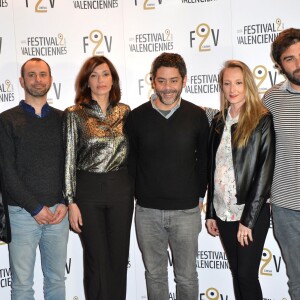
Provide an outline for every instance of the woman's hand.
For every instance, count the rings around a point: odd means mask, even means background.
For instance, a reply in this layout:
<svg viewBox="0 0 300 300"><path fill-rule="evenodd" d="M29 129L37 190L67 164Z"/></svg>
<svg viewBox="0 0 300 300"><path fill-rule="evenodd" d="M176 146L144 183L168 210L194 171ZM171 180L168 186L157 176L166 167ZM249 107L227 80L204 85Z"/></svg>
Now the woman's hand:
<svg viewBox="0 0 300 300"><path fill-rule="evenodd" d="M209 234L215 237L215 236L219 236L219 231L216 220L212 219L207 219L206 222L206 226Z"/></svg>
<svg viewBox="0 0 300 300"><path fill-rule="evenodd" d="M239 226L238 232L237 234L237 238L241 246L247 245L247 247L249 243L249 239L252 243L253 241L252 234L252 230L245 226L240 223Z"/></svg>
<svg viewBox="0 0 300 300"><path fill-rule="evenodd" d="M83 226L82 220L81 213L77 205L78 204L73 203L71 204L69 204L69 220L71 227L75 232L80 233L81 231L80 226Z"/></svg>

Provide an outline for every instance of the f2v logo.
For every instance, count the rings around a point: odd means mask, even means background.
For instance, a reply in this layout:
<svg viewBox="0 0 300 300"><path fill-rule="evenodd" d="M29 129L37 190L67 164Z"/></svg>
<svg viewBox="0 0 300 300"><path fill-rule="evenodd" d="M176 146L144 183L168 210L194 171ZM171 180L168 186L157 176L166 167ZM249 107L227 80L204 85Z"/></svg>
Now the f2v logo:
<svg viewBox="0 0 300 300"><path fill-rule="evenodd" d="M58 100L60 99L61 89L61 83L55 84L57 83L53 82L53 85L55 93L56 99Z"/></svg>
<svg viewBox="0 0 300 300"><path fill-rule="evenodd" d="M87 36L83 37L83 43L84 53L86 53L87 47L88 46L89 46L88 40L92 42L95 46L93 50L93 55L96 55L103 54L103 51L100 51L99 48L103 41L104 40L106 47L107 51L109 52L111 51L112 43L112 36L105 36L100 30L96 29L90 32L89 36Z"/></svg>
<svg viewBox="0 0 300 300"><path fill-rule="evenodd" d="M155 1L151 0L144 0L143 8L144 10L148 10L155 9L155 3L150 3ZM135 4L136 7L138 5L137 2L139 0L134 0ZM162 4L162 0L158 0L158 4L160 5Z"/></svg>
<svg viewBox="0 0 300 300"><path fill-rule="evenodd" d="M272 276L272 270L269 269L271 261L273 260L274 262L275 271L278 273L280 270L281 266L281 262L282 260L280 256L278 258L274 255L272 255L272 253L269 249L265 248L264 247L261 261L262 263L260 269L260 273L261 275Z"/></svg>
<svg viewBox="0 0 300 300"><path fill-rule="evenodd" d="M43 6L43 2L45 1L46 2L45 0L38 0L37 1L35 5L35 12L42 13L46 13L48 11L46 5L44 4ZM50 7L53 8L54 8L55 2L55 0L49 0ZM25 0L25 4L27 8L29 7L28 0Z"/></svg>
<svg viewBox="0 0 300 300"><path fill-rule="evenodd" d="M214 46L218 46L219 34L219 29L211 29L209 25L205 23L200 23L197 27L195 31L190 31L190 45L191 49L193 47L193 43L196 39L194 36L195 32L200 39L201 40L198 46L198 50L201 52L206 51L210 51L211 49L211 45L209 44L209 40L210 34L212 37Z"/></svg>
<svg viewBox="0 0 300 300"><path fill-rule="evenodd" d="M257 81L257 87L259 91L260 94L264 94L265 92L269 87L264 87L264 86L266 83L267 85L266 80L268 76L270 81L271 86L275 85L276 84L277 76L277 72L274 72L268 71L266 67L262 65L259 65L255 67L252 72L254 77Z"/></svg>

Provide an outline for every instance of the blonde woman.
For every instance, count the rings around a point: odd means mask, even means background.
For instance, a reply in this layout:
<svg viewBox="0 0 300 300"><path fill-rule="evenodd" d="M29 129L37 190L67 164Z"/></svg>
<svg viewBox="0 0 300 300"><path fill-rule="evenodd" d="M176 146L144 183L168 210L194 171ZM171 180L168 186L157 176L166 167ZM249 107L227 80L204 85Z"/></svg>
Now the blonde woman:
<svg viewBox="0 0 300 300"><path fill-rule="evenodd" d="M209 183L207 203L206 225L209 233L213 236L220 236L225 251L228 259L233 278L235 297L239 300L263 300L260 284L258 278L258 271L264 243L268 231L270 220L270 209L267 199L269 198L274 169L275 149L275 141L273 124L271 115L261 102L253 76L248 67L241 61L230 60L226 62L220 73L221 99L221 110L212 121L209 142Z"/></svg>

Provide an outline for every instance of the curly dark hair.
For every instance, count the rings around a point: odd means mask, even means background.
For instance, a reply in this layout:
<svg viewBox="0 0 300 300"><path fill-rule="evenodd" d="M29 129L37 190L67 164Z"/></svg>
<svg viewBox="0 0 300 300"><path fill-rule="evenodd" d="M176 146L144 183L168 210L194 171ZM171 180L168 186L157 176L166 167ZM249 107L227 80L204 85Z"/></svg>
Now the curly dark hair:
<svg viewBox="0 0 300 300"><path fill-rule="evenodd" d="M172 67L177 68L183 80L187 73L187 70L183 57L176 53L167 53L165 52L161 54L153 61L151 71L151 82L152 80L153 82L156 77L157 71L160 67Z"/></svg>
<svg viewBox="0 0 300 300"><path fill-rule="evenodd" d="M300 29L290 28L281 32L277 37L272 44L272 48L271 52L273 58L276 63L276 67L280 66L281 68L281 61L280 59L283 52L292 45L296 43L300 42Z"/></svg>

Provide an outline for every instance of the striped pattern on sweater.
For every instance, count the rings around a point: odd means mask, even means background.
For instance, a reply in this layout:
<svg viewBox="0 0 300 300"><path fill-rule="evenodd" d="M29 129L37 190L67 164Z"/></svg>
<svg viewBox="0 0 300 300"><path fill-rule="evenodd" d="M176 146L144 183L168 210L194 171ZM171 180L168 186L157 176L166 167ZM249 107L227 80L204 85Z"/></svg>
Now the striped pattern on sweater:
<svg viewBox="0 0 300 300"><path fill-rule="evenodd" d="M273 116L276 138L276 147L275 170L271 193L271 202L281 207L300 211L300 93L294 93L282 88L284 82L274 85L274 86L266 92L263 101L267 108L269 109Z"/></svg>

